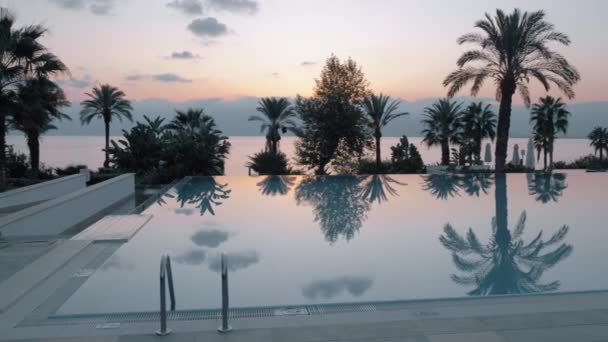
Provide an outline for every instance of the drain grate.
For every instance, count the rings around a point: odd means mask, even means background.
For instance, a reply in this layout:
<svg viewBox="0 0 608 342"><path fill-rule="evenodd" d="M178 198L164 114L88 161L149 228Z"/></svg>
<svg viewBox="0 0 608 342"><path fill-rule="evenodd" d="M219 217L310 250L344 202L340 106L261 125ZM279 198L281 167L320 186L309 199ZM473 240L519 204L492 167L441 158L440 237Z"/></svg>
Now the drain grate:
<svg viewBox="0 0 608 342"><path fill-rule="evenodd" d="M235 319L258 318L280 316L321 315L334 314L352 312L372 312L377 310L376 306L372 304L346 304L342 305L309 306L293 308L262 308L240 309L231 309L229 312L230 319ZM131 313L109 314L81 316L53 316L49 317L49 321L60 322L86 322L97 321L129 323L156 321L160 319L159 312L147 312L143 313ZM167 320L174 321L218 320L221 320L221 310L192 310L188 311L167 312Z"/></svg>

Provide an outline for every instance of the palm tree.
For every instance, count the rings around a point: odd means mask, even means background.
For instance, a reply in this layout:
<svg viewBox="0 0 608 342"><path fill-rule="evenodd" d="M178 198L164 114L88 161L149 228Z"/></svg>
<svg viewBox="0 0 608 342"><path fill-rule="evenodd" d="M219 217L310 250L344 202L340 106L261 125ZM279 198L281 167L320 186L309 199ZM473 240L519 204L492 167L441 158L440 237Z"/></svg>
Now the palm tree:
<svg viewBox="0 0 608 342"><path fill-rule="evenodd" d="M594 147L596 155L599 152L601 162L603 159L603 153L605 150L608 155L608 128L602 127L595 127L588 136L588 138L591 142L590 141L590 146Z"/></svg>
<svg viewBox="0 0 608 342"><path fill-rule="evenodd" d="M49 76L68 72L67 67L38 40L47 33L47 29L39 25L31 25L20 28L15 28L16 17L7 8L0 8L0 183L4 184L5 176L6 156L5 152L6 144L7 121L14 109L15 87L31 75L38 77Z"/></svg>
<svg viewBox="0 0 608 342"><path fill-rule="evenodd" d="M477 103L472 103L467 107L463 113L463 122L464 130L463 135L467 138L472 139L472 152L474 155L477 163L481 162L482 140L488 138L494 140L496 136L496 117L489 104L484 106L483 102L479 102Z"/></svg>
<svg viewBox="0 0 608 342"><path fill-rule="evenodd" d="M130 102L124 98L126 97L124 92L106 83L105 85L97 86L93 88L91 93L85 93L90 99L80 102L83 107L80 113L81 124L89 124L95 118L99 118L103 119L105 127L105 156L104 167L109 167L109 149L110 123L115 116L120 122L124 118L132 122L132 117L131 112L133 109Z"/></svg>
<svg viewBox="0 0 608 342"><path fill-rule="evenodd" d="M580 79L578 71L560 54L549 48L549 44L555 42L566 46L570 44L568 36L555 30L553 25L545 20L545 13L541 11L527 13L516 9L509 15L498 9L494 18L486 13L485 18L474 25L483 31L483 34L474 33L463 35L458 40L458 44L472 43L479 45L480 49L465 52L457 61L458 70L449 74L444 81L444 85L449 87L448 96L452 97L468 83L472 82L471 95L476 96L487 79L491 78L497 86L496 93L500 105L497 130L496 159L496 171L503 172L506 164L512 102L513 95L518 90L527 106L531 105L529 87L530 79L537 79L548 92L553 83L570 99L574 98L575 94L572 88Z"/></svg>
<svg viewBox="0 0 608 342"><path fill-rule="evenodd" d="M549 95L540 99L538 104L534 104L532 108L530 122L533 123L534 139L536 143L540 159L540 151L542 150L544 154L544 168L546 169L548 165L552 167L553 161L554 141L559 132L566 133L568 128L568 119L570 112L565 109L565 105L560 98L555 99ZM549 156L549 164L547 164L547 153Z"/></svg>
<svg viewBox="0 0 608 342"><path fill-rule="evenodd" d="M439 240L445 248L452 252L452 258L456 267L467 275L452 275L452 280L459 284L476 286L467 294L474 296L537 293L557 290L561 283L557 280L547 284L539 284L540 279L546 270L551 268L570 255L573 247L562 242L569 231L569 227L564 225L545 242L542 238L542 231L531 241L527 243L523 240L527 216L525 210L521 215L512 233L508 228L507 211L507 194L506 175L497 173L495 190L496 214L492 221L492 235L488 243L483 244L471 228L465 236L461 235L448 223L444 228L444 233Z"/></svg>
<svg viewBox="0 0 608 342"><path fill-rule="evenodd" d="M424 109L424 118L422 122L426 127L422 132L424 136L423 142L429 146L440 145L442 152L442 165L449 165L450 159L450 143L460 143L461 139L461 128L462 124L461 117L462 113L461 108L461 104L449 99L440 99L431 106Z"/></svg>
<svg viewBox="0 0 608 342"><path fill-rule="evenodd" d="M385 96L381 93L379 96L373 95L364 98L362 104L363 109L369 118L369 125L372 130L375 139L376 159L376 168L379 169L381 164L381 148L382 128L388 125L393 119L410 114L406 112L396 113L401 101L396 100L392 100L390 96Z"/></svg>
<svg viewBox="0 0 608 342"><path fill-rule="evenodd" d="M271 152L274 153L278 152L278 144L281 138L281 133L286 133L289 131L294 133L298 133L297 125L295 119L297 115L291 105L290 101L286 98L278 98L273 97L269 98L261 98L258 103L257 111L263 114L263 116L254 115L250 116L249 121L258 121L262 122L261 128L261 132L266 132L266 149Z"/></svg>
<svg viewBox="0 0 608 342"><path fill-rule="evenodd" d="M165 128L169 129L194 133L203 123L203 117L209 117L205 114L204 109L195 109L191 108L185 111L176 111L176 115L172 121Z"/></svg>
<svg viewBox="0 0 608 342"><path fill-rule="evenodd" d="M40 151L40 136L50 130L57 129L57 127L51 123L55 120L72 119L67 115L61 112L59 108L71 105L62 89L55 83L44 77L26 79L25 83L17 84L17 98L16 109L11 122L11 127L21 131L26 135L28 147L30 152L30 162L32 171L34 175L38 174L39 169Z"/></svg>

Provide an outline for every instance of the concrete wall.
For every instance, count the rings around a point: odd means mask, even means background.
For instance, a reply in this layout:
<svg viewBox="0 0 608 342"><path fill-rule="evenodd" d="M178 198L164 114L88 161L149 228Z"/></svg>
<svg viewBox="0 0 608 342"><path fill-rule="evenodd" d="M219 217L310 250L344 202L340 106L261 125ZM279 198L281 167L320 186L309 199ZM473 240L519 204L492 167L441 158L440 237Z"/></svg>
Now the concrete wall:
<svg viewBox="0 0 608 342"><path fill-rule="evenodd" d="M48 201L0 218L0 233L7 237L27 237L57 235L75 226L83 223L107 209L128 198L134 194L135 188L134 174L125 174L95 185Z"/></svg>
<svg viewBox="0 0 608 342"><path fill-rule="evenodd" d="M18 210L28 206L65 195L77 191L86 187L86 183L90 177L88 171L76 175L68 176L45 182L0 193L0 212L9 212Z"/></svg>

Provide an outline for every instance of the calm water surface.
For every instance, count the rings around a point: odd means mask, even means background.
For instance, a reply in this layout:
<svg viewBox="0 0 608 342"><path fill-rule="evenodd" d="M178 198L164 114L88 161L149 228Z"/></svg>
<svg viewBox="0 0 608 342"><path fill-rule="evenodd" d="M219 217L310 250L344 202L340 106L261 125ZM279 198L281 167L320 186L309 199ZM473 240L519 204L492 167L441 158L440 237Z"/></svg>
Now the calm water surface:
<svg viewBox="0 0 608 342"><path fill-rule="evenodd" d="M93 170L102 166L104 155L102 149L104 145L104 136L48 136L42 138L41 153L41 161L51 167L64 167L70 164L84 164ZM249 161L248 157L264 148L265 142L264 137L229 137L232 145L230 156L226 163L226 175L233 176L247 175L247 169L244 165ZM587 139L558 139L555 148L555 160L571 161L579 157L593 153ZM440 148L434 148L430 149L421 145L421 138L410 138L410 142L415 144L419 149L426 164L433 164L440 161ZM296 139L292 137L284 137L281 144L281 149L291 158L295 156L294 145ZM8 137L8 143L13 145L17 150L27 153L27 146L22 136L14 135ZM387 137L382 140L383 156L390 158L390 147L398 144L399 138ZM513 144L519 144L520 149L526 149L528 139L510 139L509 154L513 151ZM121 137L112 137L116 140Z"/></svg>
<svg viewBox="0 0 608 342"><path fill-rule="evenodd" d="M232 307L280 306L478 296L531 294L608 289L608 251L605 245L608 238L605 183L608 175L574 171L550 176L517 174L505 176L482 175L291 177L225 177L188 179L177 185L145 212L154 217L133 239L119 248L75 293L59 310L58 314L108 313L158 310L158 270L161 253L172 255L178 310L219 308L220 304L219 254L223 252L228 256L230 275L230 298Z"/></svg>

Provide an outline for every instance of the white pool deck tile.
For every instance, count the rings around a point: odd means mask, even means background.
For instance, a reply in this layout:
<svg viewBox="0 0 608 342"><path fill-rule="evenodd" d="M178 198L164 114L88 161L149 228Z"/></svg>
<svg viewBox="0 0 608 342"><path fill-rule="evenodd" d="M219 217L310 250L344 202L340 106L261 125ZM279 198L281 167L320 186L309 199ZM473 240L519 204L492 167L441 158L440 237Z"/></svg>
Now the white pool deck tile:
<svg viewBox="0 0 608 342"><path fill-rule="evenodd" d="M72 238L71 240L107 241L120 242L128 242L152 217L152 215L110 215L105 217Z"/></svg>

